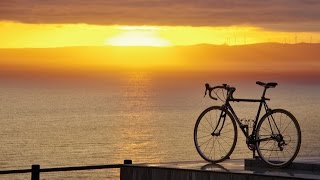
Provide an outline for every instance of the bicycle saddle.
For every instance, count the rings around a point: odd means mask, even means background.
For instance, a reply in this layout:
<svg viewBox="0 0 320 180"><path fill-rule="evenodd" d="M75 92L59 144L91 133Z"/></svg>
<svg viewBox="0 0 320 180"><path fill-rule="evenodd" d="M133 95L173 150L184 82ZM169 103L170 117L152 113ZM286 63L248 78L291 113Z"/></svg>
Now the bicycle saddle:
<svg viewBox="0 0 320 180"><path fill-rule="evenodd" d="M279 83L273 82L266 83L259 81L258 81L255 83L266 88L275 88L278 84Z"/></svg>

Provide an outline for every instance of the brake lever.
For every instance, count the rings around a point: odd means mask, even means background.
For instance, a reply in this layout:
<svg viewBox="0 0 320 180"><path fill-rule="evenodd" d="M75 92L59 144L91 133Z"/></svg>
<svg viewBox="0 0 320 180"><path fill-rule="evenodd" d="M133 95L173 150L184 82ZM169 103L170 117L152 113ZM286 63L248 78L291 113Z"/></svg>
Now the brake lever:
<svg viewBox="0 0 320 180"><path fill-rule="evenodd" d="M206 90L205 88L205 92L204 96L205 98L207 94L207 90L208 91L210 87L208 83L206 83L205 86Z"/></svg>
<svg viewBox="0 0 320 180"><path fill-rule="evenodd" d="M206 97L208 89L205 89L205 92L204 97Z"/></svg>

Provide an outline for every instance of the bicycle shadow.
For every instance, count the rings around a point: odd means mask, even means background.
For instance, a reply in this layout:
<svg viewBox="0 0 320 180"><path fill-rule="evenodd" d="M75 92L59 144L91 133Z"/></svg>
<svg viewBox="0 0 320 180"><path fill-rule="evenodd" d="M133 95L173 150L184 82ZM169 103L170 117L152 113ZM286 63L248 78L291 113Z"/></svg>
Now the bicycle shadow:
<svg viewBox="0 0 320 180"><path fill-rule="evenodd" d="M250 171L254 174L267 175L280 175L290 177L294 177L296 176L294 172L287 170L281 169L277 169L265 167L256 167L244 166L244 169L242 169L246 171ZM201 170L210 171L228 172L232 172L232 171L220 164L217 164L209 163L201 167Z"/></svg>
<svg viewBox="0 0 320 180"><path fill-rule="evenodd" d="M210 163L208 164L207 164L201 167L201 170L212 171L221 171L230 172L228 169L223 166L219 164L216 164Z"/></svg>
<svg viewBox="0 0 320 180"><path fill-rule="evenodd" d="M255 174L259 174L272 175L284 175L290 177L295 177L294 171L291 171L287 169L278 169L265 166L267 167L265 167L257 166L259 167L245 166L244 165L244 170L249 171L251 171Z"/></svg>

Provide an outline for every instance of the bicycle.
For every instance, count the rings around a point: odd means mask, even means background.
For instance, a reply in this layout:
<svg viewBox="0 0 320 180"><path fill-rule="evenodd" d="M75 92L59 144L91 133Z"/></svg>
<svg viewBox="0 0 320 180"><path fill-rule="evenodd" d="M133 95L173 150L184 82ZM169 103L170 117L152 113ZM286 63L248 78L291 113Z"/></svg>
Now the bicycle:
<svg viewBox="0 0 320 180"><path fill-rule="evenodd" d="M197 119L194 129L194 141L197 151L202 158L208 162L217 163L229 159L236 146L238 134L237 129L237 123L245 136L247 146L253 153L253 157L262 159L268 166L282 168L290 165L297 155L301 145L301 131L297 120L289 111L282 109L270 109L267 104L270 99L265 97L267 89L271 88L275 88L278 84L274 82L265 83L258 81L255 83L265 88L260 99L241 99L232 97L236 89L237 88L224 84L221 86L210 87L210 84L205 84L205 97L209 91L209 97L214 100L220 99L224 103L220 106L212 106L204 110ZM255 120L253 120L252 130L249 134L249 125L239 119L229 102L253 102L260 103ZM263 106L265 110L265 114L259 119ZM223 97L218 95L219 91L224 92ZM217 97L211 96L213 91ZM258 157L254 155L257 150Z"/></svg>

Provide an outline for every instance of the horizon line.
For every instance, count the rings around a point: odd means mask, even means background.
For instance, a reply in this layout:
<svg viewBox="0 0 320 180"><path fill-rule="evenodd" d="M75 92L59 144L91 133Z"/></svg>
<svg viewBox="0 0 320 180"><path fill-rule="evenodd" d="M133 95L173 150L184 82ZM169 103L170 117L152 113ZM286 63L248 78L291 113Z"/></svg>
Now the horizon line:
<svg viewBox="0 0 320 180"><path fill-rule="evenodd" d="M99 48L106 47L125 48L166 48L183 47L202 46L225 46L229 47L244 46L263 45L271 44L284 45L319 45L320 43L320 42L311 43L309 42L290 43L272 42L260 42L258 43L238 44L229 44L227 43L219 44L201 43L189 45L178 45L158 46L150 46L144 45L146 46L140 45L130 45L126 46L116 45L89 45L69 46L62 46L42 47L7 47L1 48L0 46L0 49L41 49L70 48L84 48L84 47L88 48L99 47Z"/></svg>

